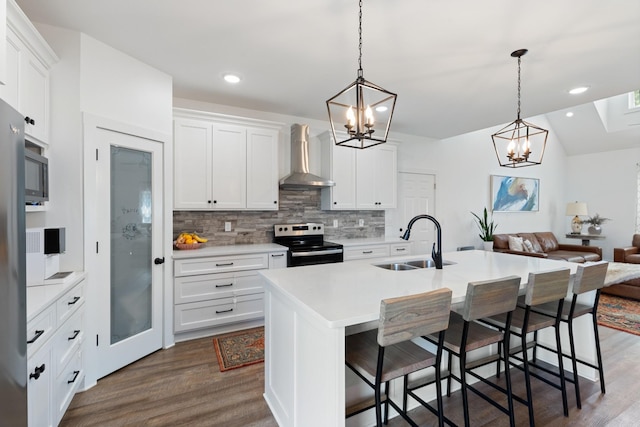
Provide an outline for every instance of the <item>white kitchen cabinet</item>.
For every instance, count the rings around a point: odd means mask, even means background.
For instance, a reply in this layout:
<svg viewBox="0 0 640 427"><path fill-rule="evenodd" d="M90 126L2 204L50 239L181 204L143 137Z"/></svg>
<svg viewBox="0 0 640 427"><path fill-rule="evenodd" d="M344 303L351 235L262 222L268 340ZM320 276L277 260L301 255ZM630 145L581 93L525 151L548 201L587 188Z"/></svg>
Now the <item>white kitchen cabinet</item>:
<svg viewBox="0 0 640 427"><path fill-rule="evenodd" d="M286 267L286 250L281 251L233 254L225 255L187 257L174 260L174 331L178 340L244 328L261 324L264 316L263 280L259 273L260 270Z"/></svg>
<svg viewBox="0 0 640 427"><path fill-rule="evenodd" d="M278 156L279 124L176 109L174 123L174 209L187 210L278 210Z"/></svg>
<svg viewBox="0 0 640 427"><path fill-rule="evenodd" d="M344 241L340 242L344 245L344 262L348 261L402 255L412 255L412 242L396 242L380 241L367 243L360 241L356 244L352 244Z"/></svg>
<svg viewBox="0 0 640 427"><path fill-rule="evenodd" d="M407 242L405 243L398 243L390 244L389 247L389 251L391 256L400 255L411 255L412 253L412 244L411 242Z"/></svg>
<svg viewBox="0 0 640 427"><path fill-rule="evenodd" d="M361 150L352 148L335 146L330 134L324 133L320 137L322 144L321 148L322 156L322 174L335 182L335 186L321 189L321 209L326 210L379 210L397 207L397 146L389 143Z"/></svg>
<svg viewBox="0 0 640 427"><path fill-rule="evenodd" d="M47 145L49 141L50 111L50 69L58 60L57 56L13 0L8 0L7 5L6 64L6 84L0 88L0 96L17 110L25 116L25 133L28 140Z"/></svg>
<svg viewBox="0 0 640 427"><path fill-rule="evenodd" d="M29 426L57 426L84 378L82 347L85 338L84 315L85 290L84 276L80 276L66 288L61 285L48 285L28 288L28 300L37 300L43 308L27 322L27 356L28 406ZM51 299L47 298L48 295L56 295Z"/></svg>

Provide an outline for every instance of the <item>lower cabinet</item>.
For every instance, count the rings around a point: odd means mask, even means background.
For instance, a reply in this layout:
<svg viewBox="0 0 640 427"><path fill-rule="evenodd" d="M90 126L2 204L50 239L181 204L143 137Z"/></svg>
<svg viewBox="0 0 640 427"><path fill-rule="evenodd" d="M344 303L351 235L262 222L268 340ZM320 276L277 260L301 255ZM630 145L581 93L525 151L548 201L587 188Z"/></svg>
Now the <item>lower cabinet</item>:
<svg viewBox="0 0 640 427"><path fill-rule="evenodd" d="M286 267L286 251L281 252L215 256L178 259L174 261L174 330L177 340L181 339L180 335L194 337L193 333L205 335L210 335L212 330L225 331L244 328L243 322L263 321L264 315L263 280L258 270Z"/></svg>
<svg viewBox="0 0 640 427"><path fill-rule="evenodd" d="M60 296L54 299L34 318L29 321L27 327L27 366L28 418L29 426L40 427L58 425L84 377L82 345L85 337L84 326L84 280L82 280Z"/></svg>
<svg viewBox="0 0 640 427"><path fill-rule="evenodd" d="M345 245L344 250L344 261L348 261L391 256L402 255L411 255L412 245L410 241L405 243L371 243L354 245L354 246Z"/></svg>

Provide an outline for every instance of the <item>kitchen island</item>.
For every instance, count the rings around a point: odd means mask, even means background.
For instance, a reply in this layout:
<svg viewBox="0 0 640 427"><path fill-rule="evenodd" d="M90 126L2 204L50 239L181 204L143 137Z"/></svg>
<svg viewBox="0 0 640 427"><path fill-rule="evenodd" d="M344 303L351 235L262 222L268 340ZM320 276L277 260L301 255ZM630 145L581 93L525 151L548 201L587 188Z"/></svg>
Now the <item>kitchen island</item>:
<svg viewBox="0 0 640 427"><path fill-rule="evenodd" d="M468 282L492 279L516 274L522 278L521 291L525 289L529 272L549 270L566 267L575 275L578 264L544 259L481 251L462 251L443 254L444 260L453 263L440 270L433 268L399 271L387 270L374 266L385 262L425 258L420 256L402 257L261 271L261 275L265 278L265 398L280 426L345 426L345 335L376 326L381 299L420 293L444 287L451 289L453 307L463 305Z"/></svg>

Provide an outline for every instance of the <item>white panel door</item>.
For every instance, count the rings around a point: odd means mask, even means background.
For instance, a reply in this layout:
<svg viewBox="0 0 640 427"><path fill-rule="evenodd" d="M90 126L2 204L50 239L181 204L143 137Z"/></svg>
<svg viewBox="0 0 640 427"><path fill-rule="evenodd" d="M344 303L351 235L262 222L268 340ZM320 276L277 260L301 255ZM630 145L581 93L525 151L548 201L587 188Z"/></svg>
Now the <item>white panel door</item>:
<svg viewBox="0 0 640 427"><path fill-rule="evenodd" d="M278 210L278 205L279 192L278 183L278 133L276 130L262 129L256 129L248 128L247 133L247 194L246 209L273 210Z"/></svg>
<svg viewBox="0 0 640 427"><path fill-rule="evenodd" d="M163 252L163 146L160 142L99 128L97 145L98 150L96 164L96 235L98 239L96 243L97 259L95 275L100 311L92 317L98 320L96 343L98 350L98 360L95 364L98 379L162 347L162 323L163 267L164 258L159 258Z"/></svg>
<svg viewBox="0 0 640 427"><path fill-rule="evenodd" d="M213 209L222 210L242 209L246 207L246 141L247 135L246 128L238 126L213 124L213 136L212 171L213 175L212 186Z"/></svg>
<svg viewBox="0 0 640 427"><path fill-rule="evenodd" d="M212 125L206 122L186 119L175 119L174 124L174 209L195 210L212 209L212 168L211 163Z"/></svg>
<svg viewBox="0 0 640 427"><path fill-rule="evenodd" d="M421 214L435 215L435 176L428 174L406 173L402 172L398 174L398 214L397 218L401 222L393 228L400 229L403 233L409 221L414 217ZM435 240L435 227L432 222L424 220L419 220L413 226L411 232L410 241L413 242L412 253L417 254L431 254L432 246Z"/></svg>

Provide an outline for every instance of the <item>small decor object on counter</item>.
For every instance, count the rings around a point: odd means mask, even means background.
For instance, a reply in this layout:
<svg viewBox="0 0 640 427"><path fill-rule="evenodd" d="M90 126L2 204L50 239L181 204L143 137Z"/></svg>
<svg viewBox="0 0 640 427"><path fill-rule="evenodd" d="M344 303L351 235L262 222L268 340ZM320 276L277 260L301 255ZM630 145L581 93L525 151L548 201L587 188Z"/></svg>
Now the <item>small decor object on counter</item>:
<svg viewBox="0 0 640 427"><path fill-rule="evenodd" d="M488 251L492 251L493 241L493 235L494 231L497 227L497 224L494 224L493 219L489 220L488 212L485 206L483 213L483 217L471 212L476 219L476 224L480 231L479 237L483 240L484 244L484 249Z"/></svg>
<svg viewBox="0 0 640 427"><path fill-rule="evenodd" d="M175 239L174 246L178 249L184 250L187 249L197 249L203 246L208 240L208 239L201 237L195 233L191 233L183 232Z"/></svg>
<svg viewBox="0 0 640 427"><path fill-rule="evenodd" d="M597 235L601 234L601 224L607 221L609 221L612 219L601 217L597 212L595 215L584 220L582 222L590 225L588 228L588 233L590 234Z"/></svg>

